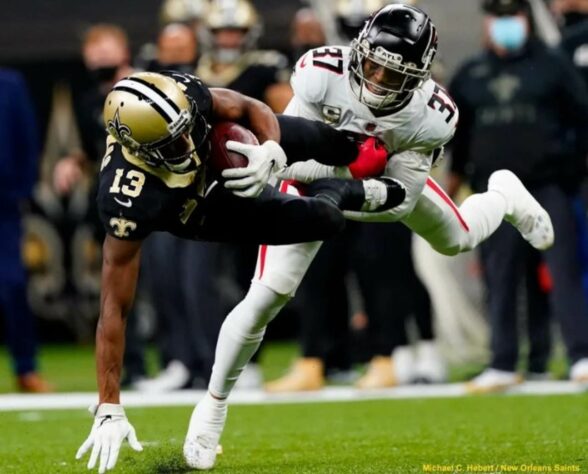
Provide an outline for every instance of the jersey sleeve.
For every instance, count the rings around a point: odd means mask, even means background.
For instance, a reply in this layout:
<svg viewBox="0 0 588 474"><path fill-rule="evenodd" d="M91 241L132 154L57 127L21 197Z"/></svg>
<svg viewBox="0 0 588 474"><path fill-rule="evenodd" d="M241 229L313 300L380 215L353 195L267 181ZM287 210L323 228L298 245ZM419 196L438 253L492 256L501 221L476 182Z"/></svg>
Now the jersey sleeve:
<svg viewBox="0 0 588 474"><path fill-rule="evenodd" d="M200 112L208 122L211 119L212 113L212 96L208 87L197 77L191 74L173 71L164 71L162 74L172 78L177 82L179 86L190 99L197 105L199 114Z"/></svg>
<svg viewBox="0 0 588 474"><path fill-rule="evenodd" d="M123 160L121 147L117 144L107 143L107 151L103 160L99 178L97 198L97 205L100 220L107 234L121 240L142 240L155 230L160 210L157 199L150 190L151 178L140 170L136 169Z"/></svg>
<svg viewBox="0 0 588 474"><path fill-rule="evenodd" d="M304 101L301 97L294 95L288 104L286 108L283 113L283 115L301 117L312 120L317 120L321 121L323 116L319 113L319 109L312 104Z"/></svg>
<svg viewBox="0 0 588 474"><path fill-rule="evenodd" d="M324 69L316 66L313 57L317 49L309 51L298 60L295 66L291 79L291 84L294 94L300 101L312 104L321 103L326 95L328 84L328 78L325 72L329 72Z"/></svg>
<svg viewBox="0 0 588 474"><path fill-rule="evenodd" d="M429 81L424 87L427 114L419 133L420 137L421 149L416 151L431 152L446 145L451 139L455 133L459 117L459 111L457 106L447 91L442 87L433 81Z"/></svg>

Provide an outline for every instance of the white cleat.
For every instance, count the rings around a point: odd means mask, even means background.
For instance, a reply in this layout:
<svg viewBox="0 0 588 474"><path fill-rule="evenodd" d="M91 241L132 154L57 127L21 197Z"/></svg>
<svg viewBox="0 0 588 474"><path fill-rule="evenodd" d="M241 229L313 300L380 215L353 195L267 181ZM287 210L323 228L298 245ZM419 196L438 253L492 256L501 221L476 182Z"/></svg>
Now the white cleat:
<svg viewBox="0 0 588 474"><path fill-rule="evenodd" d="M582 358L576 362L571 366L570 371L569 377L571 381L582 383L588 383L588 358Z"/></svg>
<svg viewBox="0 0 588 474"><path fill-rule="evenodd" d="M222 451L218 443L223 430L227 414L227 405L226 401L220 401L212 398L208 391L203 400L198 403L192 414L188 431L183 448L184 457L189 467L199 470L209 470L214 467L216 460L217 454Z"/></svg>
<svg viewBox="0 0 588 474"><path fill-rule="evenodd" d="M138 391L150 393L160 393L167 392L184 388L188 385L191 379L191 374L187 367L181 362L177 360L172 360L165 369L160 372L155 378L138 381L132 386Z"/></svg>
<svg viewBox="0 0 588 474"><path fill-rule="evenodd" d="M415 355L411 346L397 346L392 353L393 369L397 385L405 385L413 383L415 381L416 373L416 360Z"/></svg>
<svg viewBox="0 0 588 474"><path fill-rule="evenodd" d="M417 344L416 351L416 358L415 375L414 377L417 382L424 383L438 384L446 382L447 378L447 366L442 356L439 351L435 341L421 341Z"/></svg>
<svg viewBox="0 0 588 474"><path fill-rule="evenodd" d="M500 170L493 173L489 178L488 189L499 193L507 200L507 213L504 219L513 225L534 248L541 250L545 250L552 246L554 241L554 232L551 220L545 209L539 204L514 173L508 170Z"/></svg>
<svg viewBox="0 0 588 474"><path fill-rule="evenodd" d="M203 434L192 439L186 439L184 444L183 451L185 459L189 467L199 470L209 470L214 467L218 450L218 437L216 436Z"/></svg>

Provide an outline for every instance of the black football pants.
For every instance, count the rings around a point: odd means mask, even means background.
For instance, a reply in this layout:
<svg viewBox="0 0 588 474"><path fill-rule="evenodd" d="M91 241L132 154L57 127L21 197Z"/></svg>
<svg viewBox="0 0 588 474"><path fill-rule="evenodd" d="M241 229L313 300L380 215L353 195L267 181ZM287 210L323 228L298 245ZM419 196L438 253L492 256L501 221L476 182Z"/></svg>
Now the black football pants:
<svg viewBox="0 0 588 474"><path fill-rule="evenodd" d="M221 242L249 243L275 245L326 240L342 230L345 226L345 218L337 206L329 201L316 198L300 197L282 193L272 186L266 186L261 195L254 199L240 198L234 195L220 183L212 189L202 205L199 225L198 238L202 240Z"/></svg>

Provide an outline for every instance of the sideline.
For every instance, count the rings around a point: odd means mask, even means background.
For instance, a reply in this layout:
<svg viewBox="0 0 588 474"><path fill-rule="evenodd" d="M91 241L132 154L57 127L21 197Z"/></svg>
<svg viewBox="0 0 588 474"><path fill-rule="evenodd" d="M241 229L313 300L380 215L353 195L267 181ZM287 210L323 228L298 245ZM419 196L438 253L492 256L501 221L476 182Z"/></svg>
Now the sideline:
<svg viewBox="0 0 588 474"><path fill-rule="evenodd" d="M426 385L411 385L379 390L359 390L352 387L333 386L314 392L279 394L268 394L261 390L235 390L230 396L230 405L282 404L328 402L346 402L368 400L441 398L451 398L467 396L464 384L458 384ZM0 394L0 411L38 410L53 409L73 409L86 408L97 401L96 393L60 393L39 395L33 394ZM198 402L206 392L202 390L182 390L164 393L144 393L129 391L122 391L121 400L125 407L176 406L190 406ZM588 384L581 384L568 381L548 381L546 382L527 382L512 388L504 393L509 396L528 395L555 395L588 393Z"/></svg>

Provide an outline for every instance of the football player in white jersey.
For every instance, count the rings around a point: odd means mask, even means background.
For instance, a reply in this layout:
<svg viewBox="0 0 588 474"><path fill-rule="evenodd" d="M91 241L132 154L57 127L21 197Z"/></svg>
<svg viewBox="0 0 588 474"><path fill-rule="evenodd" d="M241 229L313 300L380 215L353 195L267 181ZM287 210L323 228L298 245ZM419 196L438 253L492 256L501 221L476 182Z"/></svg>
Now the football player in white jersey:
<svg viewBox="0 0 588 474"><path fill-rule="evenodd" d="M452 255L472 249L494 232L504 219L513 224L530 244L539 249L545 249L552 245L554 237L550 218L512 172L505 170L497 171L490 177L487 192L470 196L458 208L429 175L431 167L453 135L458 119L458 110L446 92L429 77L437 46L437 32L429 17L418 8L393 3L374 13L350 47L328 47L311 50L298 61L292 81L295 95L285 113L324 121L336 128L380 139L390 156L381 174L395 179L404 185L407 194L403 203L383 213L346 213L349 219L373 222L402 222L425 239L441 254ZM215 463L216 449L227 415L227 398L242 369L259 346L267 325L293 295L321 244L321 242L261 247L256 271L249 292L227 317L219 335L214 366L207 394L194 410L184 446L184 455L189 465L199 469L210 469ZM304 182L335 176L353 178L357 171L346 167L329 167L310 160L294 164L283 173L284 178ZM297 192L295 188L284 184L288 192Z"/></svg>

